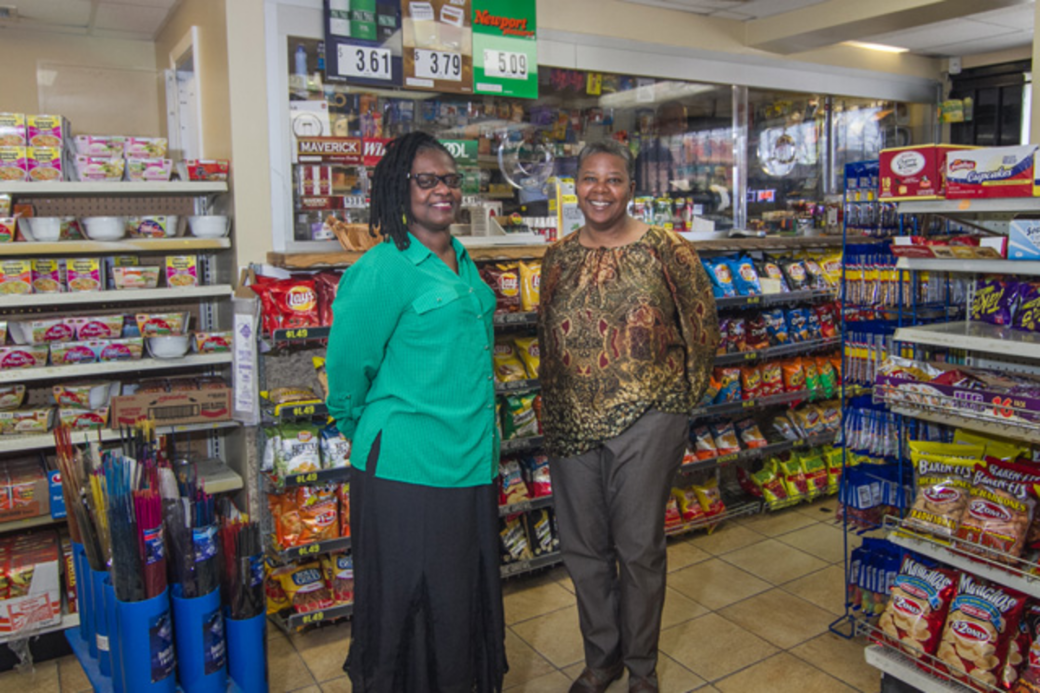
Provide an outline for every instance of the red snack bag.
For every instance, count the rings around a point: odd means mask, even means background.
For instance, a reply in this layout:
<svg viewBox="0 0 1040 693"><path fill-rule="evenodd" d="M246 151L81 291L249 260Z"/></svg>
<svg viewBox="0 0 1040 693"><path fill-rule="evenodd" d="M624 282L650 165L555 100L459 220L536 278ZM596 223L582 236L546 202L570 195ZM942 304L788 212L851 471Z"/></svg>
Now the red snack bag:
<svg viewBox="0 0 1040 693"><path fill-rule="evenodd" d="M713 436L709 429L705 426L699 426L693 429L693 433L695 437L695 455L697 460L707 460L715 457L719 454L715 444Z"/></svg>
<svg viewBox="0 0 1040 693"><path fill-rule="evenodd" d="M1030 613L1037 611L1037 602L1028 599L1019 624L1016 636L1009 640L1007 654L997 683L1002 689L1011 690L1014 686L1026 667L1025 657L1029 653L1033 629L1030 623Z"/></svg>
<svg viewBox="0 0 1040 693"><path fill-rule="evenodd" d="M340 537L351 537L350 514L350 484L348 482L341 485L338 490L339 496L339 505Z"/></svg>
<svg viewBox="0 0 1040 693"><path fill-rule="evenodd" d="M783 394L785 390L783 375L783 368L780 362L772 361L761 365L760 369L762 382L760 396L764 397L769 396Z"/></svg>
<svg viewBox="0 0 1040 693"><path fill-rule="evenodd" d="M319 323L323 326L331 326L333 321L333 313L332 309L337 293L342 274L338 272L325 271L315 275L314 279L317 295Z"/></svg>
<svg viewBox="0 0 1040 693"><path fill-rule="evenodd" d="M742 400L746 400L757 399L763 395L762 388L762 374L759 365L746 365L741 367Z"/></svg>
<svg viewBox="0 0 1040 693"><path fill-rule="evenodd" d="M806 389L806 375L800 358L796 357L781 362L783 381L784 387L786 392L797 392Z"/></svg>
<svg viewBox="0 0 1040 693"><path fill-rule="evenodd" d="M1014 557L1020 556L1024 549L1036 502L1032 494L1020 484L1007 484L983 474L971 490L968 502L955 535L959 547L966 551L982 554L999 561L1007 561L1005 554ZM997 554L990 553L987 549L997 550Z"/></svg>
<svg viewBox="0 0 1040 693"><path fill-rule="evenodd" d="M911 655L934 654L939 645L945 621L956 591L957 573L953 569L928 567L908 555L903 560L900 571L891 590L889 600L878 622L879 628L894 641L898 641Z"/></svg>
<svg viewBox="0 0 1040 693"><path fill-rule="evenodd" d="M760 314L748 319L747 324L747 331L746 344L747 350L756 350L768 348L770 345L770 340L768 326L768 322L764 316Z"/></svg>
<svg viewBox="0 0 1040 693"><path fill-rule="evenodd" d="M665 523L665 530L670 529L682 525L682 516L678 506L677 500L675 496L671 495L668 499L666 507Z"/></svg>
<svg viewBox="0 0 1040 693"><path fill-rule="evenodd" d="M496 298L496 313L511 312L519 312L522 308L522 299L520 287L519 265L515 262L483 266L481 275L487 285L494 291Z"/></svg>
<svg viewBox="0 0 1040 693"><path fill-rule="evenodd" d="M308 327L317 327L321 325L318 308L318 299L315 281L310 279L287 279L275 283L270 290L272 303L280 319L281 324L279 329L292 329Z"/></svg>
<svg viewBox="0 0 1040 693"><path fill-rule="evenodd" d="M729 325L727 345L727 349L729 353L737 353L750 350L747 344L747 324L745 318L734 318L729 321Z"/></svg>
<svg viewBox="0 0 1040 693"><path fill-rule="evenodd" d="M984 580L968 573L961 573L956 595L952 601L943 634L936 653L937 658L948 665L951 676L964 680L962 672L990 685L996 685L1006 655L1008 644L1017 634L1018 625L1025 607L1026 597L1017 591Z"/></svg>
<svg viewBox="0 0 1040 693"><path fill-rule="evenodd" d="M1024 631L1028 641L1025 649L1021 651L1022 657L1021 667L1018 671L1018 678L1013 689L1013 693L1040 693L1040 604L1031 601L1027 606L1022 621ZM1008 652L1008 664L1013 666L1014 653Z"/></svg>
<svg viewBox="0 0 1040 693"><path fill-rule="evenodd" d="M829 338L837 336L839 331L833 304L824 304L813 307L813 311L820 324L822 338Z"/></svg>
<svg viewBox="0 0 1040 693"><path fill-rule="evenodd" d="M725 506L718 485L717 479L710 479L703 485L694 485L692 488L706 516L711 517L725 512Z"/></svg>

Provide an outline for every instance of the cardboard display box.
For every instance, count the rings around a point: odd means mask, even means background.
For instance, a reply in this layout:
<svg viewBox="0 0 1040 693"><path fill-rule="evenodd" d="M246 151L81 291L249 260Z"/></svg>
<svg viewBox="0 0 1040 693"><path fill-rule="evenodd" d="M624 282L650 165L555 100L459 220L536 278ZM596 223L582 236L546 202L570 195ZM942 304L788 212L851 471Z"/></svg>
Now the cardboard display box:
<svg viewBox="0 0 1040 693"><path fill-rule="evenodd" d="M0 523L20 520L50 514L50 493L48 476L36 460L16 460L0 466Z"/></svg>
<svg viewBox="0 0 1040 693"><path fill-rule="evenodd" d="M928 144L916 146L887 149L883 149L879 154L880 173L879 199L884 201L938 199L943 197L946 187L946 162L950 152L966 149L963 145Z"/></svg>
<svg viewBox="0 0 1040 693"><path fill-rule="evenodd" d="M122 426L131 426L139 420L153 419L159 426L218 422L231 420L231 390L227 388L208 389L176 392L148 393L116 396L111 399L110 427L115 428Z"/></svg>
<svg viewBox="0 0 1040 693"><path fill-rule="evenodd" d="M958 152L946 158L947 199L1030 197L1037 194L1035 183L1036 175L1035 158L1039 145L1025 145L1025 146L995 147Z"/></svg>
<svg viewBox="0 0 1040 693"><path fill-rule="evenodd" d="M44 532L27 535L18 535L0 543L0 557L5 557L8 588L7 599L0 599L0 634L9 635L21 633L31 635L36 629L56 625L61 622L60 552L55 532Z"/></svg>

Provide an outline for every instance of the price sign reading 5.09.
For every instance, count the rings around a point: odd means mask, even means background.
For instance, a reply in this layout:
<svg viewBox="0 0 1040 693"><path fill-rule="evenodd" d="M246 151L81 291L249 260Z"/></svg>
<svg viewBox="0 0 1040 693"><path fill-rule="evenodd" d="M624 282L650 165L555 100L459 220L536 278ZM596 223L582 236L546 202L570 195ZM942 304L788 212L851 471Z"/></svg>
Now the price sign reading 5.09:
<svg viewBox="0 0 1040 693"><path fill-rule="evenodd" d="M414 49L415 76L419 78L452 81L462 81L462 56L458 53Z"/></svg>
<svg viewBox="0 0 1040 693"><path fill-rule="evenodd" d="M393 76L392 67L392 54L390 49L341 44L338 47L338 65L340 74L351 77L381 80L391 80Z"/></svg>
<svg viewBox="0 0 1040 693"><path fill-rule="evenodd" d="M483 53L484 59L484 72L486 76L506 79L527 80L529 75L528 58L527 54L490 49L485 49Z"/></svg>

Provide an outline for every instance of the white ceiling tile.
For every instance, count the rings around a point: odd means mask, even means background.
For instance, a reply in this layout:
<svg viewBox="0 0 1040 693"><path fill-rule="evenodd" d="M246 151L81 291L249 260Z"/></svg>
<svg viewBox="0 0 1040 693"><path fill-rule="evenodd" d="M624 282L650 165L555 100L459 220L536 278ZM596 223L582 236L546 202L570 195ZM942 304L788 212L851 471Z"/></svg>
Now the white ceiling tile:
<svg viewBox="0 0 1040 693"><path fill-rule="evenodd" d="M90 0L32 0L28 3L24 0L4 0L3 4L15 5L18 9L19 21L28 22L35 22L65 26L79 26L84 27L89 24L92 4Z"/></svg>
<svg viewBox="0 0 1040 693"><path fill-rule="evenodd" d="M997 25L1015 29L1020 29L1033 26L1034 20L1035 7L1033 3L971 15L969 19Z"/></svg>
<svg viewBox="0 0 1040 693"><path fill-rule="evenodd" d="M721 11L712 12L709 16L716 18L744 21L753 19L752 15L734 11L720 10Z"/></svg>
<svg viewBox="0 0 1040 693"><path fill-rule="evenodd" d="M930 46L914 51L921 54L945 57L970 55L993 52L1032 44L1032 32L1020 31L996 37L982 38L970 41L964 41L942 45Z"/></svg>
<svg viewBox="0 0 1040 693"><path fill-rule="evenodd" d="M1010 29L990 24L964 19L953 19L939 22L907 30L886 33L862 38L863 41L872 42L914 49L929 46L952 44L961 41L968 41L993 37L1013 33Z"/></svg>
<svg viewBox="0 0 1040 693"><path fill-rule="evenodd" d="M151 35L160 28L168 13L166 8L110 3L99 4L94 20L94 28L99 30L105 29L141 33Z"/></svg>
<svg viewBox="0 0 1040 693"><path fill-rule="evenodd" d="M753 0L749 2L741 3L739 7L732 8L742 13L750 14L756 18L773 16L820 4L827 0Z"/></svg>

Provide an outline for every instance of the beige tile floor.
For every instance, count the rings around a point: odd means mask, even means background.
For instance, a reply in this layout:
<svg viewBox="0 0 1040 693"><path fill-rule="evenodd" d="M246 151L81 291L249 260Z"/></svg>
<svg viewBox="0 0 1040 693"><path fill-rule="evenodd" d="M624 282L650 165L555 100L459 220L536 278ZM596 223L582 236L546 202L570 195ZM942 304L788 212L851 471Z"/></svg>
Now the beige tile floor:
<svg viewBox="0 0 1040 693"><path fill-rule="evenodd" d="M659 673L663 691L713 693L878 693L879 673L863 662L863 641L849 641L828 632L828 624L843 612L843 532L833 523L834 501L823 502L731 522L711 534L699 533L672 540L669 545L669 581L660 646ZM582 669L582 648L572 584L565 570L558 568L535 576L514 579L505 584L506 645L511 668L505 681L509 693L564 693ZM272 692L347 693L352 689L341 668L350 639L349 622L288 637L272 628L269 637L269 664ZM22 693L79 693L90 688L74 657L40 664L32 675L13 672L0 674L0 690ZM611 687L611 693L623 693L628 689L622 681Z"/></svg>

